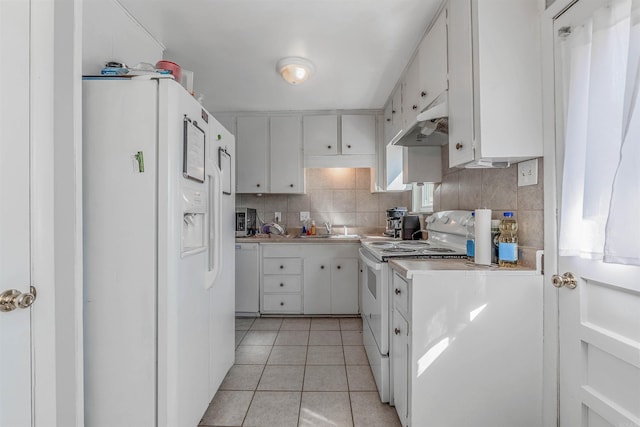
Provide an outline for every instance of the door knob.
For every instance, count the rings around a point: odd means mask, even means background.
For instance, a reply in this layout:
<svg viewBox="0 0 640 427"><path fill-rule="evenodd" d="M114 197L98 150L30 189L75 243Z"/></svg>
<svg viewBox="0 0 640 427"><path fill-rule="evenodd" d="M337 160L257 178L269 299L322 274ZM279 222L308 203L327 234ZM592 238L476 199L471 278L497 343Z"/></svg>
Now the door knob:
<svg viewBox="0 0 640 427"><path fill-rule="evenodd" d="M556 288L567 287L568 289L572 289L576 288L577 284L577 280L574 274L570 272L565 272L562 276L558 275L552 275L552 283Z"/></svg>
<svg viewBox="0 0 640 427"><path fill-rule="evenodd" d="M0 312L9 312L19 308L23 309L31 306L36 298L36 289L34 286L30 286L30 293L22 293L15 289L5 291L0 294Z"/></svg>

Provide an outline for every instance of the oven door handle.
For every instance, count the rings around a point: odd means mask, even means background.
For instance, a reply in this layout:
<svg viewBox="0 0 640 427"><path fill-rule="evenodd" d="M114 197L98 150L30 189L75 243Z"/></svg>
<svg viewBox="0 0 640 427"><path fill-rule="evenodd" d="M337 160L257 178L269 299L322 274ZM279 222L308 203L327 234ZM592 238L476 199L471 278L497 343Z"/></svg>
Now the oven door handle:
<svg viewBox="0 0 640 427"><path fill-rule="evenodd" d="M359 248L360 259L370 268L378 271L382 269L382 265L371 257L366 251L361 248Z"/></svg>

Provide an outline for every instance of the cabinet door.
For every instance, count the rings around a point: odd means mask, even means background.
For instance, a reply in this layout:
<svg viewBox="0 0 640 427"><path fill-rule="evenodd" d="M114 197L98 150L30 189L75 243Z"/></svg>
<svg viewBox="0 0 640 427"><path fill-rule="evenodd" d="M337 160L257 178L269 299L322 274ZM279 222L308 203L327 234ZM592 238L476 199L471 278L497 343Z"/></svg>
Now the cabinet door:
<svg viewBox="0 0 640 427"><path fill-rule="evenodd" d="M419 106L421 111L427 107L438 96L446 90L448 86L447 67L447 36L446 9L439 16L425 37L419 48L418 56L420 63L419 89L420 101Z"/></svg>
<svg viewBox="0 0 640 427"><path fill-rule="evenodd" d="M402 128L402 85L399 85L396 90L393 94L392 99L392 120L394 135L399 132Z"/></svg>
<svg viewBox="0 0 640 427"><path fill-rule="evenodd" d="M304 152L304 156L334 155L338 154L338 120L337 115L319 115L317 116L305 116L303 120Z"/></svg>
<svg viewBox="0 0 640 427"><path fill-rule="evenodd" d="M368 154L375 155L376 152L375 147L376 137L375 116L371 115L342 115L342 140L341 140L342 154L348 155L353 154L366 155Z"/></svg>
<svg viewBox="0 0 640 427"><path fill-rule="evenodd" d="M358 259L354 258L344 258L342 259L334 259L332 263L331 278L331 314L358 314Z"/></svg>
<svg viewBox="0 0 640 427"><path fill-rule="evenodd" d="M474 159L473 141L474 137L473 73L471 20L471 4L469 0L450 1L448 7L449 26L448 37L449 94L449 162L451 167L469 162Z"/></svg>
<svg viewBox="0 0 640 427"><path fill-rule="evenodd" d="M320 257L304 258L304 314L331 314L331 258Z"/></svg>
<svg viewBox="0 0 640 427"><path fill-rule="evenodd" d="M419 112L419 101L420 97L419 80L420 70L418 57L416 57L409 66L404 82L404 86L402 98L402 127L406 130L417 121L417 116Z"/></svg>
<svg viewBox="0 0 640 427"><path fill-rule="evenodd" d="M403 427L408 425L409 378L409 362L408 364L409 348L408 323L400 313L395 309L393 310L392 337L392 352L391 365L393 380L393 392L395 407Z"/></svg>
<svg viewBox="0 0 640 427"><path fill-rule="evenodd" d="M237 156L237 193L261 193L269 191L267 178L268 140L268 117L237 117L237 145L236 150Z"/></svg>
<svg viewBox="0 0 640 427"><path fill-rule="evenodd" d="M270 169L271 185L270 187L271 193L299 193L303 192L303 172L301 122L299 116L279 116L270 118L270 150L271 156Z"/></svg>
<svg viewBox="0 0 640 427"><path fill-rule="evenodd" d="M392 118L393 104L391 100L390 100L385 107L383 113L383 129L384 129L383 133L384 135L383 146L387 145L395 135L393 127Z"/></svg>

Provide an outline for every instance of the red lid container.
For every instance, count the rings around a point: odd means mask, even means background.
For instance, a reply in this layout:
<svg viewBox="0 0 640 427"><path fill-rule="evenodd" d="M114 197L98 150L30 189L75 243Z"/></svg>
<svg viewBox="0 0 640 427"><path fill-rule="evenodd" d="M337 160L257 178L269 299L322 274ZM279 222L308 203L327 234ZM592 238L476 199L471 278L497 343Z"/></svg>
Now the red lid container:
<svg viewBox="0 0 640 427"><path fill-rule="evenodd" d="M168 70L171 71L176 81L181 82L182 76L182 70L179 64L166 60L161 60L156 63L155 67L158 69Z"/></svg>

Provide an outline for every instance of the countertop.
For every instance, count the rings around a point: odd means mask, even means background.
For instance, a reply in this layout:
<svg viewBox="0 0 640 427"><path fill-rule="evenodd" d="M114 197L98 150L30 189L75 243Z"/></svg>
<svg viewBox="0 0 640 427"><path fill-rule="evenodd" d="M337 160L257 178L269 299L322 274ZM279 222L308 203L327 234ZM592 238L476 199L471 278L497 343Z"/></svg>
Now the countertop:
<svg viewBox="0 0 640 427"><path fill-rule="evenodd" d="M236 243L250 243L273 244L309 244L307 243L316 244L323 243L324 244L358 243L369 237L363 236L344 238L303 237L293 236L265 235L265 237L236 237Z"/></svg>
<svg viewBox="0 0 640 427"><path fill-rule="evenodd" d="M506 274L517 275L537 275L541 274L539 269L533 269L520 266L512 268L502 268L495 265L488 266L480 265L464 260L450 260L452 259L438 260L402 259L401 258L389 260L389 266L407 279L411 279L415 276L424 275L429 275L435 272L472 272L475 274L491 275L496 274L502 275Z"/></svg>

